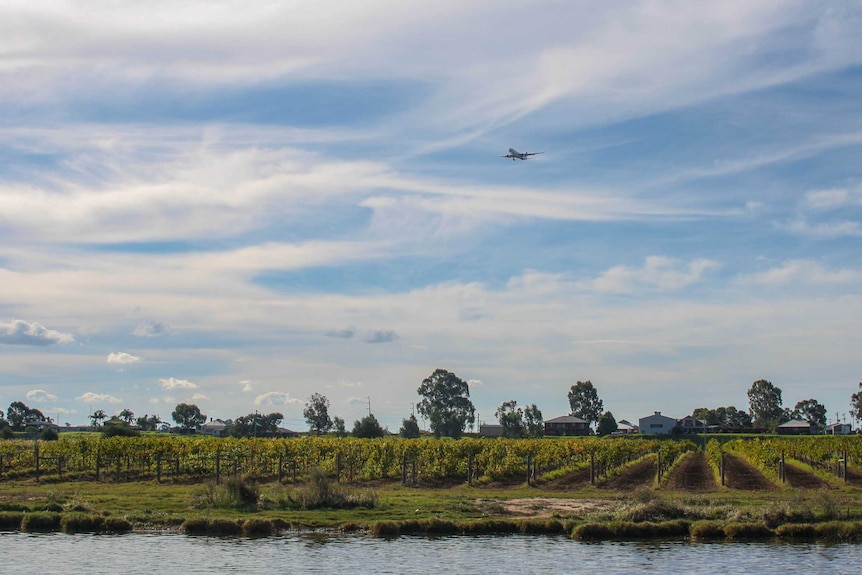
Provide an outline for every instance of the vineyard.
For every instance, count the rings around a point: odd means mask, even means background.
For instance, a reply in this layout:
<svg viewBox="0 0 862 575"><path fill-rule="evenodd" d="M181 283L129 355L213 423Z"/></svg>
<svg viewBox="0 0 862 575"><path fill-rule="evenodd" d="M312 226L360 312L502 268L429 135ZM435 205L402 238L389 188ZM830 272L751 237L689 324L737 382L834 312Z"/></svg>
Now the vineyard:
<svg viewBox="0 0 862 575"><path fill-rule="evenodd" d="M250 439L148 435L137 437L103 437L95 435L64 438L54 441L7 440L0 442L0 480L31 477L48 481L85 480L108 481L155 480L159 482L184 482L235 476L264 480L297 481L316 468L344 483L393 479L408 485L433 485L445 482L510 481L529 483L571 472L584 473L593 485L624 471L629 462L654 460L657 478L660 483L682 454L699 449L690 440L674 441L640 438L605 439L592 437L529 439L413 439L391 438L371 439L315 437L285 439L263 438ZM737 469L741 460L754 467L773 483L787 481L787 460L794 460L839 478L856 480L862 460L862 437L804 437L710 440L703 449L706 460L724 484L724 472L729 456Z"/></svg>
<svg viewBox="0 0 862 575"><path fill-rule="evenodd" d="M295 480L313 469L319 469L343 482L393 479L414 484L454 479L468 481L516 478L529 482L550 471L588 469L593 482L632 461L650 454L657 454L659 472L668 469L681 453L696 448L691 442L660 441L652 439L602 439L589 437L557 439L411 439L393 438L371 439L316 437L285 439L259 438L254 439L153 436L103 438L95 436L43 441L7 440L0 443L0 478L33 477L55 481L67 479L183 481L239 475L264 479Z"/></svg>

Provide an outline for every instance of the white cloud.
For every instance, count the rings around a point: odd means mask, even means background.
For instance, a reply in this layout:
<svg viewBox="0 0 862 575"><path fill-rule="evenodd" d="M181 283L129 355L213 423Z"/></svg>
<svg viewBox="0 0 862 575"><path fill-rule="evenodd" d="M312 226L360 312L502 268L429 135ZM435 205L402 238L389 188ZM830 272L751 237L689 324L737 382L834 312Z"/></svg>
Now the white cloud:
<svg viewBox="0 0 862 575"><path fill-rule="evenodd" d="M198 385L188 380L172 378L163 378L158 380L162 388L167 390L178 389L194 389L198 388Z"/></svg>
<svg viewBox="0 0 862 575"><path fill-rule="evenodd" d="M210 398L204 394L200 393L195 393L197 394L192 395L190 399L193 401L196 401L209 400Z"/></svg>
<svg viewBox="0 0 862 575"><path fill-rule="evenodd" d="M126 364L137 363L142 359L138 356L135 356L125 352L113 352L108 354L107 359L107 363L118 364Z"/></svg>
<svg viewBox="0 0 862 575"><path fill-rule="evenodd" d="M106 394L99 394L91 392L87 392L75 398L76 399L86 403L121 403L122 400L112 395Z"/></svg>
<svg viewBox="0 0 862 575"><path fill-rule="evenodd" d="M66 344L74 341L74 337L70 334L62 333L58 331L47 329L38 323L15 319L8 322L4 322L0 321L0 344L34 346L47 346L55 344Z"/></svg>
<svg viewBox="0 0 862 575"><path fill-rule="evenodd" d="M740 282L749 285L782 286L812 286L843 285L850 286L857 285L862 282L862 269L830 269L817 262L809 260L789 260L771 268L765 271L740 277Z"/></svg>
<svg viewBox="0 0 862 575"><path fill-rule="evenodd" d="M484 383L480 380L476 379L470 379L465 382L467 383L469 387L476 387L484 385L482 384Z"/></svg>
<svg viewBox="0 0 862 575"><path fill-rule="evenodd" d="M253 382L250 380L243 380L238 383L242 386L242 391L245 392L251 392L253 389Z"/></svg>
<svg viewBox="0 0 862 575"><path fill-rule="evenodd" d="M341 387L350 388L357 388L362 387L363 383L360 381L353 381L343 380L339 383Z"/></svg>
<svg viewBox="0 0 862 575"><path fill-rule="evenodd" d="M621 266L614 267L603 273L592 282L592 287L599 292L632 292L645 288L667 291L680 290L690 285L701 281L706 273L721 266L717 262L703 259L694 260L685 264L676 259L657 256L651 256L646 258L644 266L640 268Z"/></svg>
<svg viewBox="0 0 862 575"><path fill-rule="evenodd" d="M791 233L818 238L831 239L846 237L858 237L862 236L862 225L859 221L842 220L810 224L805 218L799 218L785 223L776 224L778 228Z"/></svg>
<svg viewBox="0 0 862 575"><path fill-rule="evenodd" d="M272 406L298 404L302 404L301 400L291 397L289 393L278 392L272 391L274 392L268 392L257 396L254 401L254 405L259 406L267 405Z"/></svg>
<svg viewBox="0 0 862 575"><path fill-rule="evenodd" d="M35 389L27 392L26 394L26 398L31 401L39 402L52 401L57 399L57 396L40 389Z"/></svg>

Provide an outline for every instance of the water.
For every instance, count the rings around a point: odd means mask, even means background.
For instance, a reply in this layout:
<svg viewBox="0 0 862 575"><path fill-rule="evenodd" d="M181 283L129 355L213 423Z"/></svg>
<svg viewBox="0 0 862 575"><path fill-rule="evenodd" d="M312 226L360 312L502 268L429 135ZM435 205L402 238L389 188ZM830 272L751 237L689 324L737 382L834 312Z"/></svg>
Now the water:
<svg viewBox="0 0 862 575"><path fill-rule="evenodd" d="M652 572L665 574L686 573L780 574L795 573L858 573L858 565L862 565L862 545L844 544L729 543L655 542L580 543L562 537L530 536L447 537L443 538L403 537L387 540L363 536L303 535L257 539L224 539L168 534L133 534L117 536L15 533L0 533L0 572L21 575L93 575L228 574L263 575L286 574L373 574L544 575L578 573L610 575Z"/></svg>

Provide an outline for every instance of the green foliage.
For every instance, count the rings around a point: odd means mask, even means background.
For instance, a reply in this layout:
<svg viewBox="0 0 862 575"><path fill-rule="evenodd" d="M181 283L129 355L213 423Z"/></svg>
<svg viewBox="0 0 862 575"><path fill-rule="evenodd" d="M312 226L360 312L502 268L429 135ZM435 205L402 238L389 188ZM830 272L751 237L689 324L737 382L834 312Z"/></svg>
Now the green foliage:
<svg viewBox="0 0 862 575"><path fill-rule="evenodd" d="M423 381L416 392L423 398L417 405L418 412L429 420L431 430L437 438L443 436L457 438L461 436L467 425L475 423L475 409L469 398L469 385L451 372L439 368Z"/></svg>
<svg viewBox="0 0 862 575"><path fill-rule="evenodd" d="M535 404L531 404L524 409L524 424L527 437L536 438L540 438L544 436L544 424L542 412Z"/></svg>
<svg viewBox="0 0 862 575"><path fill-rule="evenodd" d="M602 436L610 435L619 428L614 417L610 411L607 411L599 418L596 431L597 435Z"/></svg>
<svg viewBox="0 0 862 575"><path fill-rule="evenodd" d="M6 413L6 420L11 427L13 431L23 431L27 424L46 422L50 420L41 411L35 408L31 408L20 401L14 401L9 406Z"/></svg>
<svg viewBox="0 0 862 575"><path fill-rule="evenodd" d="M141 435L138 431L131 428L129 424L122 421L113 421L105 424L102 428L101 432L103 437L107 438L112 437L135 437Z"/></svg>
<svg viewBox="0 0 862 575"><path fill-rule="evenodd" d="M851 395L851 405L850 414L857 422L862 420L862 381L858 383L859 390Z"/></svg>
<svg viewBox="0 0 862 575"><path fill-rule="evenodd" d="M42 432L39 437L40 440L45 441L56 441L60 438L57 430L52 427L46 427Z"/></svg>
<svg viewBox="0 0 862 575"><path fill-rule="evenodd" d="M265 415L255 412L247 415L238 417L233 423L229 430L230 435L234 437L272 437L277 435L279 425L283 420L283 413L275 412Z"/></svg>
<svg viewBox="0 0 862 575"><path fill-rule="evenodd" d="M380 425L377 419L372 413L359 420L355 421L352 433L353 436L359 438L378 438L384 436L384 430Z"/></svg>
<svg viewBox="0 0 862 575"><path fill-rule="evenodd" d="M593 424L597 423L603 411L603 402L599 397L596 389L590 380L583 382L579 381L574 385L572 385L568 394L568 398L571 411L571 415L578 417Z"/></svg>
<svg viewBox="0 0 862 575"><path fill-rule="evenodd" d="M260 493L258 486L244 481L240 478L234 477L221 484L210 482L205 484L193 494L193 506L201 508L212 508L249 510L257 508Z"/></svg>
<svg viewBox="0 0 862 575"><path fill-rule="evenodd" d="M321 469L314 469L310 473L304 484L296 489L285 492L270 494L272 504L281 509L299 509L303 510L320 509L349 509L358 507L373 508L379 503L377 493L365 491L356 491L334 483Z"/></svg>
<svg viewBox="0 0 862 575"><path fill-rule="evenodd" d="M513 400L502 402L494 413L502 427L502 436L508 438L517 438L524 437L526 431L523 416L523 410L517 407L517 402Z"/></svg>
<svg viewBox="0 0 862 575"><path fill-rule="evenodd" d="M421 437L420 429L415 415L411 415L410 417L403 420L402 425L399 431L399 436L406 439L415 439Z"/></svg>
<svg viewBox="0 0 862 575"><path fill-rule="evenodd" d="M306 404L303 413L310 430L316 435L320 435L327 432L332 428L333 422L329 415L328 411L330 404L329 400L324 396L318 393L314 393Z"/></svg>
<svg viewBox="0 0 862 575"><path fill-rule="evenodd" d="M782 406L782 393L781 389L775 386L769 381L761 379L754 382L747 393L750 405L750 411L753 418L753 422L756 427L765 427L771 430L781 423L784 412Z"/></svg>
<svg viewBox="0 0 862 575"><path fill-rule="evenodd" d="M810 423L815 424L821 428L825 428L827 421L827 413L826 408L815 399L808 399L797 402L790 416L795 419L799 419Z"/></svg>
<svg viewBox="0 0 862 575"><path fill-rule="evenodd" d="M172 419L180 426L187 429L196 428L206 422L206 416L202 414L199 407L194 404L181 403L177 405L172 413Z"/></svg>

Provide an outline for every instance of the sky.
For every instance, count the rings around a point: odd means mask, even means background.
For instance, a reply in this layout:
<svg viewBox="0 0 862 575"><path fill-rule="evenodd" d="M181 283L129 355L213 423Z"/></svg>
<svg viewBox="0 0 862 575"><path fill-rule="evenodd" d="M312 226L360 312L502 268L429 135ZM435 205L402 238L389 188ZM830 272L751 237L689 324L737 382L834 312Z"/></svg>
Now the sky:
<svg viewBox="0 0 862 575"><path fill-rule="evenodd" d="M316 2L0 0L0 409L21 400L62 424L84 424L95 410L169 416L178 402L194 403L212 419L281 411L286 428L306 430L302 410L312 393L322 393L347 426L371 412L393 432L415 410L421 381L440 367L467 381L479 421L493 423L500 403L537 404L546 419L569 413L567 392L578 381L590 380L615 418L633 421L657 411L681 418L699 407L748 406L747 389L760 378L780 387L786 408L811 397L827 406L829 422L846 415L862 374L862 41L862 4L857 1L484 1L321 0ZM544 153L524 162L500 157L510 149Z"/></svg>

